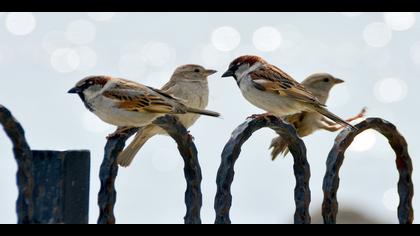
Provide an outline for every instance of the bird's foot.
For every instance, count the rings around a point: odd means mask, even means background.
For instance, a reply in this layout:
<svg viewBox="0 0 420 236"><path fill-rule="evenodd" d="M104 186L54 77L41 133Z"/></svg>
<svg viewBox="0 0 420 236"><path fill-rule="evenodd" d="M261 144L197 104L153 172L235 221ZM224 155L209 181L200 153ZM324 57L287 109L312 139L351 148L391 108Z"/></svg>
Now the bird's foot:
<svg viewBox="0 0 420 236"><path fill-rule="evenodd" d="M264 120L270 121L268 117L269 116L274 116L274 114L269 112L261 114L254 114L248 117L247 118L247 119L251 119Z"/></svg>
<svg viewBox="0 0 420 236"><path fill-rule="evenodd" d="M347 122L351 122L358 119L363 118L364 118L367 112L367 107L365 107L359 112L361 113L359 113L355 116L346 120Z"/></svg>
<svg viewBox="0 0 420 236"><path fill-rule="evenodd" d="M116 138L127 135L129 130L133 127L118 127L116 131L110 134L106 137L107 140L111 139Z"/></svg>
<svg viewBox="0 0 420 236"><path fill-rule="evenodd" d="M367 107L364 107L358 115L356 115L356 117L361 118L365 117L365 116L367 113Z"/></svg>
<svg viewBox="0 0 420 236"><path fill-rule="evenodd" d="M123 133L116 131L106 136L107 141L108 140L120 137L125 133Z"/></svg>

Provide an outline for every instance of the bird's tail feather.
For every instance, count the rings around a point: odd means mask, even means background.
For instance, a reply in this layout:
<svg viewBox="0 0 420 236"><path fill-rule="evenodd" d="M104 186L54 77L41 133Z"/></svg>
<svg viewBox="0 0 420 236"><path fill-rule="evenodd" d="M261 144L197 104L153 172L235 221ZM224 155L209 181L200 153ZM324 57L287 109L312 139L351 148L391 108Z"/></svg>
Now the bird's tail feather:
<svg viewBox="0 0 420 236"><path fill-rule="evenodd" d="M188 107L186 112L193 113L209 116L216 117L220 117L220 113L215 112L213 111L200 109Z"/></svg>
<svg viewBox="0 0 420 236"><path fill-rule="evenodd" d="M146 128L139 130L136 135L134 139L119 155L117 159L117 163L122 167L128 167L132 162L136 155L145 143L152 137L156 134L153 130L150 130L153 128L146 127Z"/></svg>
<svg viewBox="0 0 420 236"><path fill-rule="evenodd" d="M314 106L314 109L321 114L337 123L338 123L344 126L349 126L354 129L357 130L357 128L352 125L348 122L342 119L336 115L329 111L324 107L318 106Z"/></svg>
<svg viewBox="0 0 420 236"><path fill-rule="evenodd" d="M286 141L280 136L279 136L275 138L274 138L271 143L270 148L272 148L271 156L273 161L277 158L278 155L281 155L286 156L289 152L288 145Z"/></svg>

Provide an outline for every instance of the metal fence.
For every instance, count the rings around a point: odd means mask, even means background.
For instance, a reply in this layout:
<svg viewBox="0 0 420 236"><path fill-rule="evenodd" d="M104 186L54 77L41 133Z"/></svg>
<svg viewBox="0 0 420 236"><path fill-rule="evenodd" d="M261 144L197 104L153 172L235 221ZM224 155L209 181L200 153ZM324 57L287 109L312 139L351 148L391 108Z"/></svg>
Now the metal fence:
<svg viewBox="0 0 420 236"><path fill-rule="evenodd" d="M232 196L230 191L234 176L234 165L240 154L242 145L249 139L254 132L264 127L268 127L272 129L284 138L289 144L290 151L294 158L294 171L296 180L295 195L295 199L296 209L294 217L294 222L299 224L310 223L309 205L311 200L311 196L309 186L310 172L310 168L306 158L306 148L303 142L298 136L295 129L292 125L285 123L273 116L267 116L266 119L250 119L238 127L233 133L231 138L226 145L222 153L222 159L217 176L217 184L218 188L215 200L216 220L216 224L227 224L231 223L229 213L232 202Z"/></svg>
<svg viewBox="0 0 420 236"><path fill-rule="evenodd" d="M85 150L75 151L67 151L63 152L46 150L31 150L25 138L24 130L17 120L13 117L9 110L0 105L0 122L3 126L6 133L12 141L14 155L18 165L17 179L18 193L16 208L19 224L62 223L81 224L88 223L89 195L90 152Z"/></svg>
<svg viewBox="0 0 420 236"><path fill-rule="evenodd" d="M193 142L191 137L185 127L174 117L169 115L155 119L154 123L166 131L176 142L180 153L185 162L184 172L187 185L187 189L185 195L185 200L187 211L184 220L186 224L201 224L200 213L202 204L201 183L202 178L201 171L197 156L197 150ZM116 220L113 211L116 200L116 192L114 183L118 173L118 165L116 161L118 155L124 147L126 140L135 133L139 129L133 128L123 135L112 138L107 142L105 149L105 154L103 162L100 169L101 188L98 197L98 202L100 210L100 215L98 220L98 224L114 224Z"/></svg>
<svg viewBox="0 0 420 236"><path fill-rule="evenodd" d="M23 128L6 108L0 105L0 122L3 126L6 133L13 143L13 152L18 165L17 182L19 193L16 208L19 224L50 223L88 223L90 154L87 150L59 152L53 151L32 151L26 141ZM263 119L249 119L234 130L230 139L223 149L221 163L217 176L217 193L215 199L216 224L231 224L229 213L232 202L231 186L234 179L234 166L240 154L242 145L250 138L255 131L266 127L272 129L286 140L294 159L294 172L296 181L295 194L295 205L294 224L311 224L309 209L311 194L309 186L310 176L310 167L307 161L305 144L298 136L294 127L273 116L268 116ZM322 206L322 212L325 224L335 224L338 210L337 192L339 187L339 171L345 156L345 152L357 135L368 129L376 130L386 137L396 154L396 163L400 178L398 184L398 191L400 199L398 210L398 216L400 224L411 224L414 218L412 199L414 193L412 179L412 163L409 155L406 141L393 124L379 118L369 118L356 125L357 130L344 129L337 137L327 160L327 170L323 182L324 200ZM185 193L185 202L187 211L183 221L187 224L201 224L200 213L202 202L201 183L202 177L198 157L198 153L193 141L185 127L173 116L165 116L155 120L154 124L165 130L174 140L178 145L178 150L184 161L184 173L187 185L187 189ZM101 186L98 196L99 216L97 224L115 224L114 207L117 197L115 183L118 173L117 157L125 145L126 140L136 133L137 129L133 128L124 134L110 138L106 144L104 158L101 166L99 175Z"/></svg>

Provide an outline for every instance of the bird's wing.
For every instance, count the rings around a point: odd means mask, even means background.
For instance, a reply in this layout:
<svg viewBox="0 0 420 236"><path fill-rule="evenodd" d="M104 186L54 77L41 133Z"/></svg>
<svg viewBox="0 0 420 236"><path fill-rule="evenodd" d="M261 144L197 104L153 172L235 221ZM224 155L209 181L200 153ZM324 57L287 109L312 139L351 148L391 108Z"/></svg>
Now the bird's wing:
<svg viewBox="0 0 420 236"><path fill-rule="evenodd" d="M102 95L108 98L115 100L117 103L118 108L123 109L127 111L131 111L136 112L145 111L155 113L184 113L175 107L176 104L183 106L179 101L179 100L164 92L160 90L142 85L131 81L121 80L113 86L102 93Z"/></svg>
<svg viewBox="0 0 420 236"><path fill-rule="evenodd" d="M302 85L296 81L289 75L280 69L272 65L265 65L254 71L249 74L254 85L258 89L264 91L275 93L281 96L288 97L298 100L302 102L314 104L324 106L324 105L319 102L317 98Z"/></svg>

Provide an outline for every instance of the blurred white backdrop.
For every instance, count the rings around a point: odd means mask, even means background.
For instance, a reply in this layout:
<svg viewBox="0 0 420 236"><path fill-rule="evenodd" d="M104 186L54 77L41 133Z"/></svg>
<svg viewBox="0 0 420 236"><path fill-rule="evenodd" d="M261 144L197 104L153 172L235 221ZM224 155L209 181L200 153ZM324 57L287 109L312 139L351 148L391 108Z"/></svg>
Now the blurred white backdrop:
<svg viewBox="0 0 420 236"><path fill-rule="evenodd" d="M208 108L221 112L224 119L201 118L191 130L196 142L203 174L202 190L203 198L202 219L204 223L214 223L213 203L216 189L215 179L220 160L220 154L231 133L248 115L262 112L246 102L233 80L219 78L233 58L245 54L257 54L283 69L299 81L314 72L328 72L347 81L334 89L328 102L330 110L343 117L353 116L364 106L369 107L368 116L378 116L393 122L407 139L415 170L413 176L415 187L420 186L420 177L417 170L420 147L416 145L420 132L415 116L419 114L420 97L414 89L420 89L420 30L420 13L350 13L0 13L0 103L9 108L26 129L27 139L33 149L67 150L72 149L89 149L92 153L90 222L95 223L98 215L97 194L99 187L98 173L106 137L114 128L103 123L85 109L78 97L66 93L78 80L88 75L106 74L123 77L156 87L162 86L178 65L189 63L200 64L220 71L209 79L210 89L210 103ZM183 164L173 140L161 135L149 141L129 168L120 170L116 185L118 196L115 212L118 223L183 223L185 182L182 169ZM293 191L295 183L292 168L293 162L291 156L271 162L268 147L274 133L270 130L260 130L246 144L236 167L231 218L234 223L291 223L294 211ZM397 223L396 207L398 200L396 193L397 174L393 153L386 140L375 132L368 131L359 137L348 152L341 174L341 186L338 196L340 207L353 209L376 222ZM17 196L15 181L16 164L13 158L10 141L1 133L0 146L0 189L0 223L16 223L15 204ZM335 133L319 132L305 139L312 174L311 181L312 200L311 209L314 218L318 217L323 195L321 190L326 158L335 137ZM420 209L417 194L414 198L414 210Z"/></svg>

